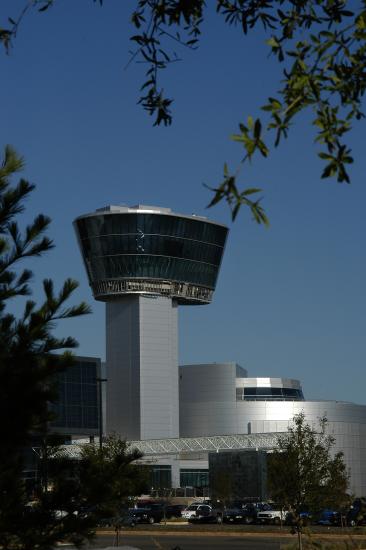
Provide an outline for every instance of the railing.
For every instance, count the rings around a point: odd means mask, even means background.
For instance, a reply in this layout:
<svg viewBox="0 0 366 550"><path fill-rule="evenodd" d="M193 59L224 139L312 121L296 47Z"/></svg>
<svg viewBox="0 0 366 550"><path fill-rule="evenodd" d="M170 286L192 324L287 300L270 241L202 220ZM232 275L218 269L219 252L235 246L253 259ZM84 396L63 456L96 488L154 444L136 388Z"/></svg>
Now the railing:
<svg viewBox="0 0 366 550"><path fill-rule="evenodd" d="M151 491L151 496L155 498L171 498L175 497L188 498L209 498L209 487L181 487L179 488L167 488L155 489Z"/></svg>
<svg viewBox="0 0 366 550"><path fill-rule="evenodd" d="M109 297L107 296L126 294L146 294L168 296L183 301L188 301L208 303L212 301L213 290L208 288L186 283L148 279L112 279L93 282L92 287L95 298Z"/></svg>

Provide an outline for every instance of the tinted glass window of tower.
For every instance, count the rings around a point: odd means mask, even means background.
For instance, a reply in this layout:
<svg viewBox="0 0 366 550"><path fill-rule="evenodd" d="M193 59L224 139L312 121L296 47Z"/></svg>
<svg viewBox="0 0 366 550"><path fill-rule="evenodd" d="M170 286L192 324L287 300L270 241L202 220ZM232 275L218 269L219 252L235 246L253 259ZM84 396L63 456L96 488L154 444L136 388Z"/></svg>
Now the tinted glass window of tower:
<svg viewBox="0 0 366 550"><path fill-rule="evenodd" d="M163 215L131 214L115 214L111 215L101 215L79 219L77 223L84 257L91 281L125 278L160 279L185 282L210 288L215 286L226 237L227 229L207 222Z"/></svg>
<svg viewBox="0 0 366 550"><path fill-rule="evenodd" d="M215 287L217 275L217 268L209 264L195 262L169 257L142 255L121 255L117 256L105 256L101 258L90 257L90 275L92 280L109 279L116 279L122 277L126 277L162 279L166 279L174 281L185 281L200 285L207 286L211 288Z"/></svg>
<svg viewBox="0 0 366 550"><path fill-rule="evenodd" d="M142 236L138 234L134 235L102 235L99 237L91 237L82 241L86 249L90 255L104 256L120 254L139 254L146 255L150 254L155 255L169 256L207 262L216 265L220 264L222 252L222 247L217 245L188 239L181 237L173 237L157 235L146 235Z"/></svg>
<svg viewBox="0 0 366 550"><path fill-rule="evenodd" d="M153 214L113 214L109 215L98 215L94 217L79 219L77 222L81 240L102 235L118 235L141 234L148 235L150 234L182 237L223 246L225 242L227 232L226 228L202 221L188 219L172 216Z"/></svg>

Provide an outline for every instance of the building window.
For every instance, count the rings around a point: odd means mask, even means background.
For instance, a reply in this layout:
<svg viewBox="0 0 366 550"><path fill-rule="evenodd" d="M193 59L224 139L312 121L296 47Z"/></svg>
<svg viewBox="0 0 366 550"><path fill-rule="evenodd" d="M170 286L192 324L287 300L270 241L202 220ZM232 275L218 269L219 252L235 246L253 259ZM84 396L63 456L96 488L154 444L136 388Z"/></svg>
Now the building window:
<svg viewBox="0 0 366 550"><path fill-rule="evenodd" d="M208 470L202 469L198 470L194 469L180 469L180 487L208 487L209 483L209 475Z"/></svg>
<svg viewBox="0 0 366 550"><path fill-rule="evenodd" d="M96 380L98 371L98 363L89 361L79 361L76 359L74 364L63 372L57 375L56 379L58 384L58 401L50 406L51 411L55 414L55 419L51 422L51 426L64 429L68 429L82 433L84 429L97 431L99 425L98 410L98 397L97 384Z"/></svg>
<svg viewBox="0 0 366 550"><path fill-rule="evenodd" d="M171 488L172 484L171 477L171 466L167 465L160 465L156 466L153 466L152 470L151 481L151 487L154 489L160 489Z"/></svg>
<svg viewBox="0 0 366 550"><path fill-rule="evenodd" d="M243 387L239 388L236 388L236 401L247 400L305 400L301 389L292 388L258 387Z"/></svg>
<svg viewBox="0 0 366 550"><path fill-rule="evenodd" d="M140 278L169 280L188 283L214 289L228 229L200 220L191 220L179 217L154 214L114 214L80 219L77 223L84 257L86 261L91 282L109 279Z"/></svg>

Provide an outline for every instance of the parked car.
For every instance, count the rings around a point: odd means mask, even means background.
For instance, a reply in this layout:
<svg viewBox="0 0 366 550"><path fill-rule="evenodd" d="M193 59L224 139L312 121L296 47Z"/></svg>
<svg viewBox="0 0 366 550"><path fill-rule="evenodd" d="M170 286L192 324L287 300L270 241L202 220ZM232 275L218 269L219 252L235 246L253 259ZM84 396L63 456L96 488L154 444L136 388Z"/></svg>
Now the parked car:
<svg viewBox="0 0 366 550"><path fill-rule="evenodd" d="M288 513L285 519L285 524L295 526L297 523L299 518L301 521L303 526L306 526L312 523L313 519L313 517L311 513L306 511L302 511L304 512L300 512L297 516L295 513L291 512Z"/></svg>
<svg viewBox="0 0 366 550"><path fill-rule="evenodd" d="M268 524L273 524L278 525L282 522L284 523L289 513L288 510L284 510L280 508L276 507L272 507L271 509L265 510L258 512L257 517L257 523Z"/></svg>
<svg viewBox="0 0 366 550"><path fill-rule="evenodd" d="M325 509L321 511L317 524L322 525L340 525L341 523L341 516L340 512L335 510L329 509Z"/></svg>
<svg viewBox="0 0 366 550"><path fill-rule="evenodd" d="M346 515L346 519L347 525L353 526L362 525L366 523L366 498L359 498L355 499L351 506Z"/></svg>
<svg viewBox="0 0 366 550"><path fill-rule="evenodd" d="M181 518L182 516L182 510L186 509L185 505L177 504L168 504L164 506L165 514L166 519Z"/></svg>
<svg viewBox="0 0 366 550"><path fill-rule="evenodd" d="M221 510L215 510L212 506L208 505L198 505L196 510L188 519L188 523L214 523L221 524L223 520L223 514Z"/></svg>
<svg viewBox="0 0 366 550"><path fill-rule="evenodd" d="M211 506L204 503L192 503L184 509L181 513L181 517L188 519L194 516L199 515L207 514L212 508Z"/></svg>
<svg viewBox="0 0 366 550"><path fill-rule="evenodd" d="M135 510L127 510L116 516L103 518L98 521L98 526L101 527L121 528L126 527L134 527L137 522L135 517L133 513Z"/></svg>
<svg viewBox="0 0 366 550"><path fill-rule="evenodd" d="M136 523L150 523L148 524L160 523L164 516L164 506L157 504L152 504L142 508L134 508L130 510L134 518Z"/></svg>
<svg viewBox="0 0 366 550"><path fill-rule="evenodd" d="M225 509L223 515L223 521L226 523L238 523L251 524L255 522L257 518L258 512L262 510L259 504L253 503L234 503L229 504Z"/></svg>
<svg viewBox="0 0 366 550"><path fill-rule="evenodd" d="M243 508L239 507L229 507L224 509L223 516L223 522L226 523L247 523L247 517L244 512Z"/></svg>
<svg viewBox="0 0 366 550"><path fill-rule="evenodd" d="M200 523L209 523L222 524L223 520L221 513L216 514L209 514L206 516L198 516L196 517L194 516L188 519L188 522L193 524Z"/></svg>

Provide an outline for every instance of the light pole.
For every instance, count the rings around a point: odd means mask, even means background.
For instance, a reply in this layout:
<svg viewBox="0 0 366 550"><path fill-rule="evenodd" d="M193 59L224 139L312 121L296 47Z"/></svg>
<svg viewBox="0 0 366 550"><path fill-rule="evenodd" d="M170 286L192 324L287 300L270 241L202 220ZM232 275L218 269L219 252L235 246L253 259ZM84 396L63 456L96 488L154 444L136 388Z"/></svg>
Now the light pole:
<svg viewBox="0 0 366 550"><path fill-rule="evenodd" d="M102 399L102 384L103 382L107 382L107 378L102 378L98 377L97 376L96 381L99 387L99 446L100 450L102 449L103 437L103 418Z"/></svg>

